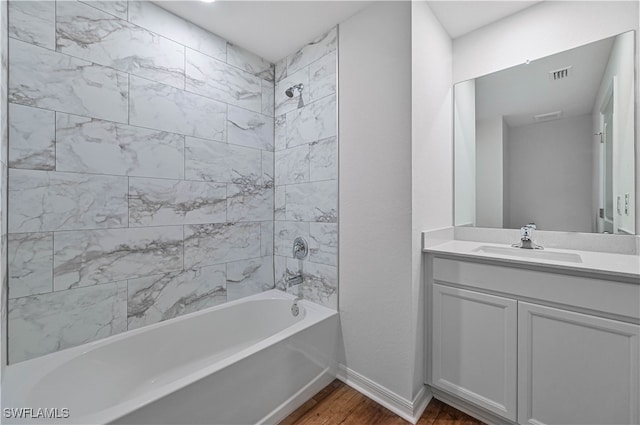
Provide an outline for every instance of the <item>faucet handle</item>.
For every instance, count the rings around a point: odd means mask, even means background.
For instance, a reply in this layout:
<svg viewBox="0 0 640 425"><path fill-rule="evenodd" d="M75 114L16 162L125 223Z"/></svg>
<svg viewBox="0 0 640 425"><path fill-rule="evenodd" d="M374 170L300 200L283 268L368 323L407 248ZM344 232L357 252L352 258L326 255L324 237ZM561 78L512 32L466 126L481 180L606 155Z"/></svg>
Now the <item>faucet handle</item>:
<svg viewBox="0 0 640 425"><path fill-rule="evenodd" d="M303 237L299 236L294 239L293 245L293 258L301 260L307 256L308 252L308 243Z"/></svg>
<svg viewBox="0 0 640 425"><path fill-rule="evenodd" d="M530 240L531 237L533 232L534 226L533 228L527 225L528 226L525 226L521 227L521 232L522 240Z"/></svg>

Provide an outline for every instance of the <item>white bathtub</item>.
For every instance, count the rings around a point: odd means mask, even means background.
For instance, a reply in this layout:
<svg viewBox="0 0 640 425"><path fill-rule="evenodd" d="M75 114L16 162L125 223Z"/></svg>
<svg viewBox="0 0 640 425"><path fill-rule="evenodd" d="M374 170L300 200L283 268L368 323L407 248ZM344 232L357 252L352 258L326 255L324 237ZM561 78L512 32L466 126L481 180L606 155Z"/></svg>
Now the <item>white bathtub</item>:
<svg viewBox="0 0 640 425"><path fill-rule="evenodd" d="M338 316L336 312L306 301L300 302L300 313L296 318L291 314L292 296L276 289L267 292L81 346L68 349L6 367L2 390L2 423L163 424L236 424L277 423L332 380L336 374ZM7 409L31 408L30 416L37 416L39 408L58 409L57 416L64 416L68 408L69 418L34 420L7 419Z"/></svg>

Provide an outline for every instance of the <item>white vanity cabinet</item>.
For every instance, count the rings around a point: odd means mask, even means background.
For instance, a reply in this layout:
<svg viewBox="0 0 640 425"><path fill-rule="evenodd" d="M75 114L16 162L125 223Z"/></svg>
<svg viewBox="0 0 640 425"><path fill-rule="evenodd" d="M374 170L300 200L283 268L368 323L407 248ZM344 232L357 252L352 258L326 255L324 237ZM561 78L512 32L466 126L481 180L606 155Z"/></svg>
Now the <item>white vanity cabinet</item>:
<svg viewBox="0 0 640 425"><path fill-rule="evenodd" d="M468 401L509 419L516 420L516 380L517 302L511 299L435 284L433 288L433 380L434 384Z"/></svg>
<svg viewBox="0 0 640 425"><path fill-rule="evenodd" d="M518 422L522 424L639 424L638 407L640 394L638 390L640 326L614 320L518 301Z"/></svg>
<svg viewBox="0 0 640 425"><path fill-rule="evenodd" d="M549 424L640 424L640 284L632 281L613 281L505 265L434 256L430 262L431 346L430 383L437 398L439 390L449 397L444 400L474 413L480 418L492 423Z"/></svg>

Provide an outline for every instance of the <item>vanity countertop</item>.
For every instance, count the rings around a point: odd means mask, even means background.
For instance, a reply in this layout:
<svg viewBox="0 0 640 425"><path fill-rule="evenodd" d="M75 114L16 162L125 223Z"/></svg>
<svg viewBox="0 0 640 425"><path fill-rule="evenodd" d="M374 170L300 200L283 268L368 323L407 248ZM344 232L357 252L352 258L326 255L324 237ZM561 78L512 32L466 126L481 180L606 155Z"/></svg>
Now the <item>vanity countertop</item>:
<svg viewBox="0 0 640 425"><path fill-rule="evenodd" d="M522 266L534 266L538 268L570 273L584 273L593 274L600 278L604 277L621 278L630 282L640 284L640 255L559 249L529 250L523 250L502 244L459 240L449 240L423 247L423 252L467 259L485 260ZM568 261L559 259L539 258L542 256L552 256L556 255L560 258L567 258Z"/></svg>

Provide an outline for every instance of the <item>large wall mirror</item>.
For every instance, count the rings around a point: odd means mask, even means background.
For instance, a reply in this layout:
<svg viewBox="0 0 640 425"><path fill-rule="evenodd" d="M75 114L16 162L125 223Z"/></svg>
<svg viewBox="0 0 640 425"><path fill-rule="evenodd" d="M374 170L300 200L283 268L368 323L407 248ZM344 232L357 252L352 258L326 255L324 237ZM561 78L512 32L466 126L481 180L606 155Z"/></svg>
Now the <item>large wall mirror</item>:
<svg viewBox="0 0 640 425"><path fill-rule="evenodd" d="M634 81L635 33L632 31L455 85L455 225L460 226L517 228L534 222L540 230L629 234L635 234L635 86Z"/></svg>

